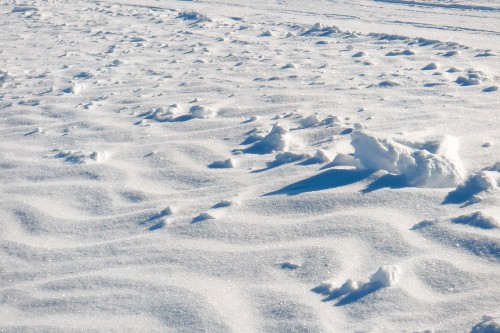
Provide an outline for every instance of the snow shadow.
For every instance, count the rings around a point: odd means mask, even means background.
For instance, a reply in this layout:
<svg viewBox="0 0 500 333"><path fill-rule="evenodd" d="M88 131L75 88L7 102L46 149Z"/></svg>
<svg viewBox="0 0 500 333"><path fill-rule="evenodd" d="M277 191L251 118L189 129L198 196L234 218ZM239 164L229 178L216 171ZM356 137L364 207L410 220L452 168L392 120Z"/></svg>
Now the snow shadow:
<svg viewBox="0 0 500 333"><path fill-rule="evenodd" d="M326 298L322 299L322 302L328 302L336 300L335 306L342 306L350 304L355 302L362 298L383 288L383 284L378 281L373 282L369 282L362 285L359 289L353 290L344 290L344 288L337 288L331 291L325 290L323 286L319 286L312 289L311 291L319 294L328 295Z"/></svg>
<svg viewBox="0 0 500 333"><path fill-rule="evenodd" d="M369 184L366 188L360 191L366 194L383 188L387 188L396 189L401 188L408 187L408 182L405 176L392 174L389 174L382 176L373 182Z"/></svg>
<svg viewBox="0 0 500 333"><path fill-rule="evenodd" d="M448 204L465 204L464 206L468 205L468 201L473 198L473 196L481 192L481 189L472 189L458 187L458 188L448 193L442 203L443 205Z"/></svg>
<svg viewBox="0 0 500 333"><path fill-rule="evenodd" d="M263 196L278 195L282 194L291 195L295 195L307 192L313 192L350 185L365 179L375 172L372 170L361 170L339 169L331 169L295 183L288 185L283 188L276 191L265 194Z"/></svg>

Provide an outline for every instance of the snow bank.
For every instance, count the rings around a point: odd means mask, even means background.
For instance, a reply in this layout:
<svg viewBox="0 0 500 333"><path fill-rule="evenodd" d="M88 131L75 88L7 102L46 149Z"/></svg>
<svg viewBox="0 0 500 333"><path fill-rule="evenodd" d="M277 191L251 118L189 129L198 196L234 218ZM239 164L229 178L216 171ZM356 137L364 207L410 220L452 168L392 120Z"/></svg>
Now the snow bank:
<svg viewBox="0 0 500 333"><path fill-rule="evenodd" d="M383 170L397 174L404 175L409 185L419 187L430 187L437 188L458 186L463 180L463 171L460 165L456 152L458 145L456 141L450 138L445 139L437 150L436 154L431 153L424 149L415 149L409 146L398 143L390 138L383 138L361 131L356 131L351 134L351 143L355 149L354 157L358 159L364 168L378 170Z"/></svg>

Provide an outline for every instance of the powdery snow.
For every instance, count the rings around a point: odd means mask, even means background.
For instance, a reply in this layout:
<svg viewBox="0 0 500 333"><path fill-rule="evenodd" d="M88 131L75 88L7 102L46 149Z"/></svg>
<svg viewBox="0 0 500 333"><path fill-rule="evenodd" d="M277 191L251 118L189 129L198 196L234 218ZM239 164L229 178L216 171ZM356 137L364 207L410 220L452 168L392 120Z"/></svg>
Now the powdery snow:
<svg viewBox="0 0 500 333"><path fill-rule="evenodd" d="M499 5L496 1L476 0L245 1L241 0L207 1L137 0L92 1L33 0L0 1L0 331L241 332L499 332L500 191L499 94Z"/></svg>

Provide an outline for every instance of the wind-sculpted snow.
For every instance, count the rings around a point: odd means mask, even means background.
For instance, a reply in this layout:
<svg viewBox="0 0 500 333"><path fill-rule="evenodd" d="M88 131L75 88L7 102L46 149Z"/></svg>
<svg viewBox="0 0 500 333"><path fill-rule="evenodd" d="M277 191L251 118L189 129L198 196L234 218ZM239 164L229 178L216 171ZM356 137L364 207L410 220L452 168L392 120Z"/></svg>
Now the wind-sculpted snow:
<svg viewBox="0 0 500 333"><path fill-rule="evenodd" d="M409 186L440 188L438 187L451 187L459 185L463 182L464 172L457 157L457 151L458 145L455 138L447 138L443 140L435 154L423 149L413 149L410 147L396 142L391 139L382 139L370 134L363 132L353 132L351 142L354 147L354 155L360 162L362 166L368 169L383 170L404 176Z"/></svg>
<svg viewBox="0 0 500 333"><path fill-rule="evenodd" d="M0 331L230 332L498 332L500 235L499 222L499 125L498 6L488 0L408 1L270 1L36 0L0 1Z"/></svg>

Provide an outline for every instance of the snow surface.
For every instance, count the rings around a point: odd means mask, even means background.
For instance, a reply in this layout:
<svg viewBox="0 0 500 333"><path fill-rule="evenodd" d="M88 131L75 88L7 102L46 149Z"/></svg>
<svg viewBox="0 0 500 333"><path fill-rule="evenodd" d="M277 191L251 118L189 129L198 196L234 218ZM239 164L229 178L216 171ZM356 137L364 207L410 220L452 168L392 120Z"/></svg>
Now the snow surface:
<svg viewBox="0 0 500 333"><path fill-rule="evenodd" d="M282 332L499 332L500 310L500 141L498 112L500 108L500 5L498 1L442 0L183 1L165 0L1 0L0 6L0 331Z"/></svg>

